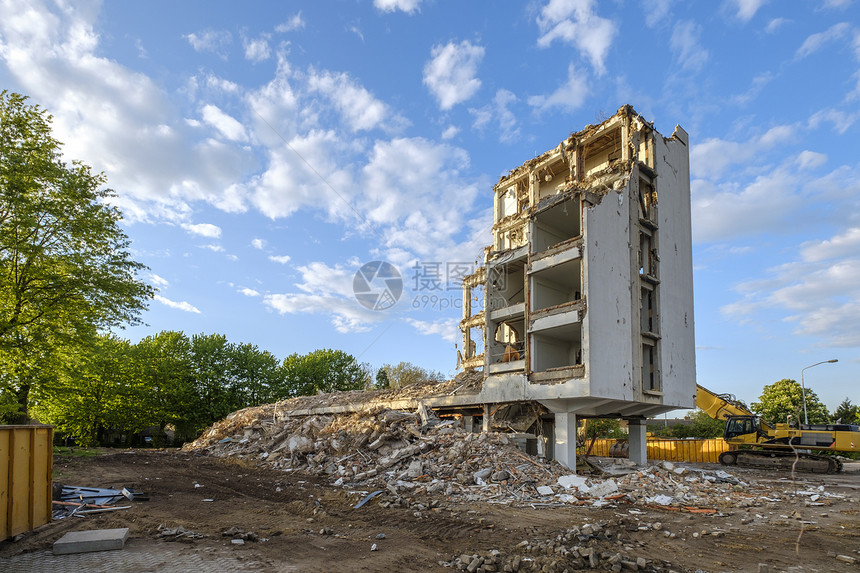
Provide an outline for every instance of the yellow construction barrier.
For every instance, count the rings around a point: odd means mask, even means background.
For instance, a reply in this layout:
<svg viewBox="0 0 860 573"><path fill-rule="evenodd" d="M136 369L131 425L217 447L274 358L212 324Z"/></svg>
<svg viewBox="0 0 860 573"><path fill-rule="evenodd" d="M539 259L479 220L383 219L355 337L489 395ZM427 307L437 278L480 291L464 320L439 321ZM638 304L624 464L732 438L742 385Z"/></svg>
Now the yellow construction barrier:
<svg viewBox="0 0 860 573"><path fill-rule="evenodd" d="M675 439L647 438L647 459L652 460L658 460L707 463L718 463L720 454L730 449L728 444L722 438L710 439ZM610 448L620 441L615 439L596 439L592 446L590 440L586 441L585 445L577 449L579 454L584 456L591 445L590 455L603 456L611 456ZM621 450L617 446L613 452Z"/></svg>
<svg viewBox="0 0 860 573"><path fill-rule="evenodd" d="M51 521L52 517L52 436L53 428L49 426L0 426L0 540L28 531Z"/></svg>

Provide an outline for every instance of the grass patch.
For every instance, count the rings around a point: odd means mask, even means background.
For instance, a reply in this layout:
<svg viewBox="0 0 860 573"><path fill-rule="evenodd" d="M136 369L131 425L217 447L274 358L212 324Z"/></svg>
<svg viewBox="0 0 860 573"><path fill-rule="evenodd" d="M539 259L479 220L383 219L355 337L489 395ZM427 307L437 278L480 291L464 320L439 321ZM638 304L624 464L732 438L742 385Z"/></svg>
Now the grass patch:
<svg viewBox="0 0 860 573"><path fill-rule="evenodd" d="M55 455L71 457L93 457L103 455L106 451L102 448L87 448L79 447L53 446L53 454Z"/></svg>

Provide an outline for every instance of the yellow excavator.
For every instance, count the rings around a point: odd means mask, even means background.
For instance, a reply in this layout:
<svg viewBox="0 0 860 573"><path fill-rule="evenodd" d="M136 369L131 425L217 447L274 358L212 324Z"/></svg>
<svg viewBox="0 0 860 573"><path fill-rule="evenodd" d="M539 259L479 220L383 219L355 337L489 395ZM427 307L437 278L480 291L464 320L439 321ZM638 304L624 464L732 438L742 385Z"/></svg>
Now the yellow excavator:
<svg viewBox="0 0 860 573"><path fill-rule="evenodd" d="M719 459L722 464L767 467L776 467L824 473L841 472L842 464L837 457L813 452L841 452L845 453L860 452L860 426L849 424L805 424L779 423L772 427L749 410L746 405L730 394L717 394L697 384L696 406L715 419L726 420L726 425L723 437L732 449L721 454Z"/></svg>

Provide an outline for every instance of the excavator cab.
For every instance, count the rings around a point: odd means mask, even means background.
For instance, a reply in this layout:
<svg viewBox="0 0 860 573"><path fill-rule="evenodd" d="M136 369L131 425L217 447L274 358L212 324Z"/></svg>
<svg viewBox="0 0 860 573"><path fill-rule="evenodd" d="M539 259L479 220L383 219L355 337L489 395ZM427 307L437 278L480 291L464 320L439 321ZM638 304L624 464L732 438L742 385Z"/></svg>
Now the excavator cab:
<svg viewBox="0 0 860 573"><path fill-rule="evenodd" d="M758 440L758 436L761 430L759 418L755 416L731 416L727 418L724 434L724 439L733 443L756 443Z"/></svg>

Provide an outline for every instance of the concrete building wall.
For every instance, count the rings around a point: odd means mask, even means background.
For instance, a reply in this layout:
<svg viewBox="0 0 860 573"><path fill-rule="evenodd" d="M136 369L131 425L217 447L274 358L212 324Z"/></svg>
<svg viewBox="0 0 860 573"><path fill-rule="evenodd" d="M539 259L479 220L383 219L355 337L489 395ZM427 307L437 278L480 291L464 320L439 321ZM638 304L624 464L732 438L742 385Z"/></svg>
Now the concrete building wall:
<svg viewBox="0 0 860 573"><path fill-rule="evenodd" d="M634 350L638 347L638 337L635 345L631 335L633 307L631 297L631 266L629 216L630 197L627 186L619 191L612 191L601 197L599 204L591 205L586 201L584 208L585 273L587 310L583 325L586 335L586 371L590 385L590 395L631 401L639 398L634 390L633 361Z"/></svg>
<svg viewBox="0 0 860 573"><path fill-rule="evenodd" d="M678 126L672 139L657 138L657 157L665 158L665 166L659 166L659 178L661 198L659 210L659 227L662 239L660 254L661 282L661 312L663 404L691 408L695 405L695 384L691 389L689 381L696 379L693 300L693 291L690 182L688 134Z"/></svg>

